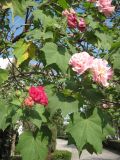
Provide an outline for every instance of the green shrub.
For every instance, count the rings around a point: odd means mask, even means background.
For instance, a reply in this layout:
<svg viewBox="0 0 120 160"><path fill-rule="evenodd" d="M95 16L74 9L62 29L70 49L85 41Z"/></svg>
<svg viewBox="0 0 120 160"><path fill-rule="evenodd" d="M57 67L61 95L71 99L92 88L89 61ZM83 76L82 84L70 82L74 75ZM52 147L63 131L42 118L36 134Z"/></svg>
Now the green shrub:
<svg viewBox="0 0 120 160"><path fill-rule="evenodd" d="M53 153L52 154L52 158L50 159L55 160L71 160L72 154L71 152L67 151L61 151L63 150L59 151L61 150L57 150Z"/></svg>
<svg viewBox="0 0 120 160"><path fill-rule="evenodd" d="M53 154L52 152L51 159L52 160L71 160L72 154L71 152L64 150L66 151L62 150L56 150ZM15 155L17 156L11 157L11 160L22 160L22 157L19 155Z"/></svg>
<svg viewBox="0 0 120 160"><path fill-rule="evenodd" d="M57 134L57 136L58 138L68 140L68 134L67 136L65 129L66 131L67 125L62 125L64 126L60 128L62 129L58 129Z"/></svg>

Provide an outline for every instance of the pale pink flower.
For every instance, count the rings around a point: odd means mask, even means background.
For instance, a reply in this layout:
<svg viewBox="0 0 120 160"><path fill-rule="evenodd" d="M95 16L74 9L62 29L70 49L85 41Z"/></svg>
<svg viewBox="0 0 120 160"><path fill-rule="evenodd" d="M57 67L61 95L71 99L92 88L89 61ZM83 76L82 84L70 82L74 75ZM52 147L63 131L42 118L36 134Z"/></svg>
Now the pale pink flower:
<svg viewBox="0 0 120 160"><path fill-rule="evenodd" d="M71 8L72 9L67 10L67 9L62 12L62 15L66 17L67 19L67 23L70 28L76 28L77 26L77 16L75 11Z"/></svg>
<svg viewBox="0 0 120 160"><path fill-rule="evenodd" d="M62 13L63 16L68 16L69 14L69 12L66 8Z"/></svg>
<svg viewBox="0 0 120 160"><path fill-rule="evenodd" d="M79 22L78 20L78 28L82 33L86 28L86 24L84 19L83 18L80 18Z"/></svg>
<svg viewBox="0 0 120 160"><path fill-rule="evenodd" d="M101 84L106 87L109 86L108 80L110 80L112 78L113 72L110 66L108 66L108 62L106 60L98 59L97 58L93 60L92 68L91 69L93 77L93 81L97 82Z"/></svg>
<svg viewBox="0 0 120 160"><path fill-rule="evenodd" d="M115 6L111 5L112 0L111 2L111 0L99 0L96 2L96 6L98 6L99 11L104 13L106 15L104 16L109 16L110 15L114 12L115 8Z"/></svg>
<svg viewBox="0 0 120 160"><path fill-rule="evenodd" d="M77 53L72 56L69 62L69 65L71 65L73 70L74 71L78 73L79 74L83 74L87 69L91 68L92 64L94 58L91 56L86 52L80 52L82 53Z"/></svg>
<svg viewBox="0 0 120 160"><path fill-rule="evenodd" d="M109 108L108 104L103 103L102 106L102 108L106 109Z"/></svg>
<svg viewBox="0 0 120 160"><path fill-rule="evenodd" d="M102 8L102 12L106 15L104 16L109 16L110 14L114 12L115 8L114 6L109 6Z"/></svg>
<svg viewBox="0 0 120 160"><path fill-rule="evenodd" d="M76 11L75 13L74 9L70 8L70 13L76 15Z"/></svg>
<svg viewBox="0 0 120 160"><path fill-rule="evenodd" d="M67 9L65 9L62 13L62 15L67 17L68 16L71 14L76 15L76 11L75 13L74 9L70 8L69 10Z"/></svg>

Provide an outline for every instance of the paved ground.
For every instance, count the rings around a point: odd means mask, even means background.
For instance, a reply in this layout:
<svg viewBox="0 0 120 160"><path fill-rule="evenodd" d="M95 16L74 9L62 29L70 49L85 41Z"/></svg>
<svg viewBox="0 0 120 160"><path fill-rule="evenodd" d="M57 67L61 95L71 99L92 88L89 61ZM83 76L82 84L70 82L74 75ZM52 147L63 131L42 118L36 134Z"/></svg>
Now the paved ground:
<svg viewBox="0 0 120 160"><path fill-rule="evenodd" d="M83 152L80 158L80 160L120 160L120 155L118 154L105 149L104 149L102 154L98 155L95 154L91 155L85 150ZM72 152L72 160L79 160L78 152L77 151L75 147L73 146L75 145L67 145L67 141L65 140L57 139L57 149L62 150L67 150Z"/></svg>

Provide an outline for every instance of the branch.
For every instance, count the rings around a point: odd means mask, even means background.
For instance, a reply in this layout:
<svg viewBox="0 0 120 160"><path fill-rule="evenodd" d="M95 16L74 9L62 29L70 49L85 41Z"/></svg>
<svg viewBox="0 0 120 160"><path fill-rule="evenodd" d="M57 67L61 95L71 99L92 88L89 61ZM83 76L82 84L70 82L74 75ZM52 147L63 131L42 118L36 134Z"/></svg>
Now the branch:
<svg viewBox="0 0 120 160"><path fill-rule="evenodd" d="M20 38L24 37L24 32L22 32L22 33L15 37L12 41L12 43L13 43L17 42Z"/></svg>
<svg viewBox="0 0 120 160"><path fill-rule="evenodd" d="M102 102L107 104L114 105L117 107L120 107L120 101L116 102L106 100L102 100Z"/></svg>
<svg viewBox="0 0 120 160"><path fill-rule="evenodd" d="M28 24L28 20L29 20L29 23L31 23L32 16L29 18L29 15L30 15L30 8L27 8L27 13L26 13L25 24L24 24L24 29L23 29L23 32L14 38L12 41L12 43L14 43L17 42L21 38L25 36L24 33L28 30L27 27L29 27L31 24ZM29 19L28 19L29 18Z"/></svg>

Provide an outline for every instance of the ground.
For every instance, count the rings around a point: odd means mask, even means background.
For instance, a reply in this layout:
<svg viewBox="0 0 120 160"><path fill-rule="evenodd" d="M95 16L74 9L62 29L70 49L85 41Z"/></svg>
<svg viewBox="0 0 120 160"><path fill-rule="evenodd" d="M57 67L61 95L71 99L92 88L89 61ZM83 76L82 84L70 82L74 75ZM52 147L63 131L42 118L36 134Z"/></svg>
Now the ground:
<svg viewBox="0 0 120 160"><path fill-rule="evenodd" d="M102 154L98 155L95 154L91 155L85 150L83 152L80 158L80 159L79 158L78 153L74 145L67 145L67 140L65 140L57 139L57 149L62 150L67 150L72 152L72 160L115 160L120 160L120 154L116 153L115 152L104 149L103 150Z"/></svg>

